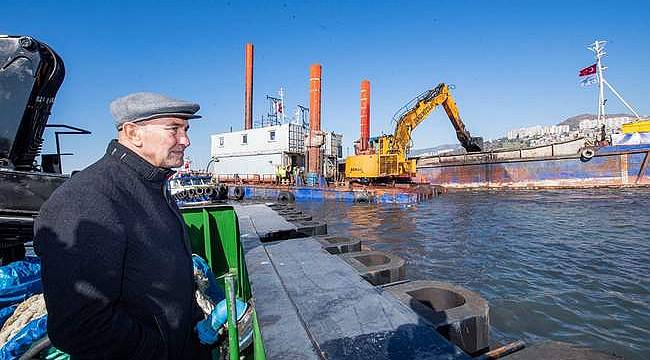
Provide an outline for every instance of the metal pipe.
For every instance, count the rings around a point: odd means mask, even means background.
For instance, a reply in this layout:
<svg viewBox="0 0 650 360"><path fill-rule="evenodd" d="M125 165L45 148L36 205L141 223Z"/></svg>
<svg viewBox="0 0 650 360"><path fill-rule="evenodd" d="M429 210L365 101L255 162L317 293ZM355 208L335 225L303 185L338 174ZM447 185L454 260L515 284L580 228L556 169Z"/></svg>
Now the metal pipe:
<svg viewBox="0 0 650 360"><path fill-rule="evenodd" d="M361 84L360 99L360 142L359 147L361 151L367 150L369 145L370 123L370 84L369 80L362 80Z"/></svg>
<svg viewBox="0 0 650 360"><path fill-rule="evenodd" d="M604 78L603 81L607 86L619 99L627 108L629 110L636 116L637 120L641 119L639 115L637 113L622 97L613 87L613 86L608 83Z"/></svg>
<svg viewBox="0 0 650 360"><path fill-rule="evenodd" d="M310 67L310 128L308 150L308 172L320 174L321 165L320 162L320 145L316 143L316 137L321 129L321 88L322 68L320 64L312 64Z"/></svg>
<svg viewBox="0 0 650 360"><path fill-rule="evenodd" d="M310 132L315 131L321 131L321 88L322 66L319 64L312 64L310 68Z"/></svg>
<svg viewBox="0 0 650 360"><path fill-rule="evenodd" d="M254 47L252 43L247 43L245 47L245 111L244 115L245 119L244 130L252 129L253 125L252 115L253 109L253 73L254 51Z"/></svg>
<svg viewBox="0 0 650 360"><path fill-rule="evenodd" d="M224 276L226 296L227 319L228 329L229 357L230 360L239 360L239 345L237 323L235 287L235 274L229 273Z"/></svg>

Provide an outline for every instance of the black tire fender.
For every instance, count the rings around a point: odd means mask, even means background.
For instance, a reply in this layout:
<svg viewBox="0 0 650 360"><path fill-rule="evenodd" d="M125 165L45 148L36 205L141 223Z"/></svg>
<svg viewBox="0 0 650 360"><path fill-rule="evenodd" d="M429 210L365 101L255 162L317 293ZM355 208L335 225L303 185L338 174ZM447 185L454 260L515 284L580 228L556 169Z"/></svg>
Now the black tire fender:
<svg viewBox="0 0 650 360"><path fill-rule="evenodd" d="M281 203L291 203L295 202L295 197L293 193L289 191L280 191L277 197L277 201Z"/></svg>
<svg viewBox="0 0 650 360"><path fill-rule="evenodd" d="M596 150L592 147L586 147L581 150L580 153L581 160L585 161L589 161L590 160L595 156Z"/></svg>
<svg viewBox="0 0 650 360"><path fill-rule="evenodd" d="M240 186L235 186L235 187L233 190L233 195L234 199L239 200L243 199L245 194L244 188Z"/></svg>

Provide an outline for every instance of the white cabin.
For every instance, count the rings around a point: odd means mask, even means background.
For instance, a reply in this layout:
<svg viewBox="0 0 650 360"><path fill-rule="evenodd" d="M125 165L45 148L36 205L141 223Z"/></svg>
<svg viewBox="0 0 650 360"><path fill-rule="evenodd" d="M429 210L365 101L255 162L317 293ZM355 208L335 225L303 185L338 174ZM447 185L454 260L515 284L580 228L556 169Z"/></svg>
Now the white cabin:
<svg viewBox="0 0 650 360"><path fill-rule="evenodd" d="M215 175L237 175L242 176L249 175L272 176L276 174L279 166L285 166L305 167L305 140L308 130L301 125L292 123L269 126L211 135L211 157L217 161L211 169ZM336 164L336 159L342 156L342 135L326 131L322 150L324 174L329 177L332 170L327 164L333 157Z"/></svg>

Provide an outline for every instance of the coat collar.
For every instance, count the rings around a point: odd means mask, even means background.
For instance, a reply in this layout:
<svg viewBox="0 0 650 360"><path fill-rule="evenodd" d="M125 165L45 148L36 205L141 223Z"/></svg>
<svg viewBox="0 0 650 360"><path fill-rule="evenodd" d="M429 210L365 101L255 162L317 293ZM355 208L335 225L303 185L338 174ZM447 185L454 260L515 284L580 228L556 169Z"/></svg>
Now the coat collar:
<svg viewBox="0 0 650 360"><path fill-rule="evenodd" d="M155 167L137 154L114 139L109 144L106 152L107 156L113 157L116 160L125 164L136 172L139 176L148 181L156 183L162 183L172 176L176 172L170 169Z"/></svg>

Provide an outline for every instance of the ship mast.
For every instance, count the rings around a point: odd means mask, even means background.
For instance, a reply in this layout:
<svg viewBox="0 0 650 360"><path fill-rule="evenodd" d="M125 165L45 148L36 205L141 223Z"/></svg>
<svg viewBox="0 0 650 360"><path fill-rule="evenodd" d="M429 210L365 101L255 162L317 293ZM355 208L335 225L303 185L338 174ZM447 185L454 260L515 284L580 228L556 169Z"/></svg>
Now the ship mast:
<svg viewBox="0 0 650 360"><path fill-rule="evenodd" d="M602 63L602 57L607 54L604 50L604 45L608 42L603 40L597 40L587 48L594 52L596 57L599 89L598 106L598 123L604 122L605 116L605 106L606 100L604 96L604 86L607 86L630 111L635 115L639 121L640 117L637 113L605 79L603 73L606 68Z"/></svg>
<svg viewBox="0 0 650 360"><path fill-rule="evenodd" d="M283 87L280 87L278 94L279 94L280 102L280 107L281 111L280 118L280 123L283 124L284 124L285 120L284 101L284 91Z"/></svg>

